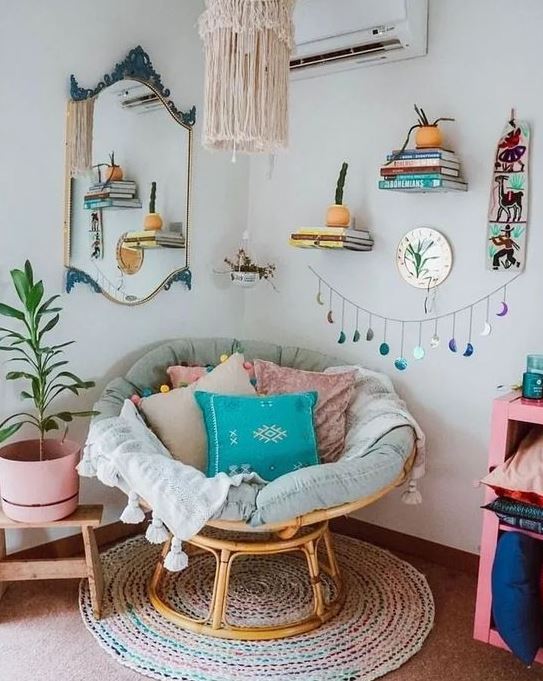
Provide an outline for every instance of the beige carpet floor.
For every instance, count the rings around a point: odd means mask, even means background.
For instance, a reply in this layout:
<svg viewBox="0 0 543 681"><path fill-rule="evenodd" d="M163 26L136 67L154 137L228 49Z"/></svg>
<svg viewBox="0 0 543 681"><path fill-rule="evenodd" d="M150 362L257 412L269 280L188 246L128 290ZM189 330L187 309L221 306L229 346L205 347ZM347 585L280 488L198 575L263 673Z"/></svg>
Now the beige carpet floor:
<svg viewBox="0 0 543 681"><path fill-rule="evenodd" d="M143 681L144 677L117 664L110 656L100 649L83 625L78 610L76 581L12 583L0 602L0 681L136 681ZM475 591L475 580L471 576L402 555L427 576L436 601L436 616L435 627L422 650L400 669L385 677L389 681L518 681L543 679L543 667L537 665L531 670L526 669L508 653L474 641L471 637Z"/></svg>

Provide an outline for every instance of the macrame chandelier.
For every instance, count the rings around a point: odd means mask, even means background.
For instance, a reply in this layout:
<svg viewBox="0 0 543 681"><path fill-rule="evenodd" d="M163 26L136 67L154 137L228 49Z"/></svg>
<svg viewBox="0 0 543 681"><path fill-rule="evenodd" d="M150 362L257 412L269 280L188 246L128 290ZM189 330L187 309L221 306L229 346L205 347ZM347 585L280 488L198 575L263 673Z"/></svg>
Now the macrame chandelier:
<svg viewBox="0 0 543 681"><path fill-rule="evenodd" d="M199 29L204 46L205 62L205 88L202 142L205 148L246 152L272 152L288 143L288 118L287 114L290 55L293 43L293 28L292 17L295 0L206 0L206 9L200 18Z"/></svg>

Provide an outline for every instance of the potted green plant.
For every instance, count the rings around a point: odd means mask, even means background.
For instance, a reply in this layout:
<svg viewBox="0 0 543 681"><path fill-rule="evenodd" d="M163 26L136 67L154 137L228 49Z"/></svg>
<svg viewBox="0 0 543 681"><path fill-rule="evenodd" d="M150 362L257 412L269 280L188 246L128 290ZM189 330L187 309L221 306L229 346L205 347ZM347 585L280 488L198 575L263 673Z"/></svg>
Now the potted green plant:
<svg viewBox="0 0 543 681"><path fill-rule="evenodd" d="M261 280L267 280L273 285L272 280L274 276L276 267L272 264L260 265L255 263L243 247L238 250L233 258L224 258L225 265L228 265L230 277L233 283L244 288L252 288Z"/></svg>
<svg viewBox="0 0 543 681"><path fill-rule="evenodd" d="M335 193L335 203L328 207L326 217L326 225L330 227L348 227L350 223L350 213L348 208L343 203L343 198L345 182L348 166L347 162L343 162L338 178Z"/></svg>
<svg viewBox="0 0 543 681"><path fill-rule="evenodd" d="M443 138L441 130L437 124L442 121L453 121L456 119L449 117L440 117L431 122L422 108L419 108L415 103L414 108L417 115L417 122L409 128L404 142L401 148L397 153L393 154L387 165L397 159L404 151L408 144L413 131L417 130L415 141L418 149L432 148L441 148L443 143Z"/></svg>
<svg viewBox="0 0 543 681"><path fill-rule="evenodd" d="M151 184L151 188L149 204L149 211L144 220L144 230L158 230L162 228L163 222L160 214L156 212L156 188L157 184L154 180Z"/></svg>
<svg viewBox="0 0 543 681"><path fill-rule="evenodd" d="M44 286L42 281L35 282L31 263L27 260L23 270L11 270L13 286L23 309L0 303L0 314L14 321L12 328L0 327L0 350L12 356L7 360L16 364L16 369L6 373L6 381L25 380L29 385L20 394L21 401L33 402L34 410L26 410L10 415L0 423L0 444L9 439L25 424L38 430L38 438L15 442L0 448L0 485L3 509L6 515L15 520L27 522L56 520L72 513L78 505L79 480L76 469L80 454L80 444L66 439L67 425L76 417L94 416L94 411L79 411L55 410L54 403L64 393L79 395L80 391L94 386L93 381L84 381L66 369L69 362L62 358L64 349L75 341L48 345L46 338L59 322L61 308L56 305L59 294L44 300ZM59 430L65 426L62 439L47 438L49 434Z"/></svg>

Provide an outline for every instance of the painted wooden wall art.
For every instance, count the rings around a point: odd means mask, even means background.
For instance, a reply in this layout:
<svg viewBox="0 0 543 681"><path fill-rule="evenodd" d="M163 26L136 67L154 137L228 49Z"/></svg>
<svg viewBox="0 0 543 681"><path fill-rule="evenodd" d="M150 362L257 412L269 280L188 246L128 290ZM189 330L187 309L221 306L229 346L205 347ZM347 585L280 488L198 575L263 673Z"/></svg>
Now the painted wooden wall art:
<svg viewBox="0 0 543 681"><path fill-rule="evenodd" d="M418 227L406 233L399 243L397 250L397 266L402 277L406 282L415 287L428 290L441 284L448 276L452 267L452 251L449 243L445 236L433 228L425 227Z"/></svg>
<svg viewBox="0 0 543 681"><path fill-rule="evenodd" d="M530 129L526 121L516 120L513 115L505 127L497 146L492 177L492 183L488 216L487 253L486 257L487 268L495 271L518 270L523 270L525 263L528 201L528 165Z"/></svg>
<svg viewBox="0 0 543 681"><path fill-rule="evenodd" d="M507 282L474 301L449 312L437 315L428 315L423 318L411 319L390 317L369 309L353 301L336 289L314 269L309 266L318 283L316 302L325 310L325 318L329 325L336 325L336 311L340 310L337 342L344 345L349 337L356 344L363 338L372 343L381 327L380 339L377 350L382 357L392 354L394 367L399 371L405 371L408 367L411 356L416 362L422 360L427 354L427 348L434 350L441 346L444 337L446 347L450 353L461 355L467 359L475 354L474 329L480 337L490 336L492 329L491 318L504 318L508 314L507 289L522 273L518 273ZM440 328L445 328L445 337L441 335ZM393 353L395 338L397 351ZM351 328L346 328L349 318ZM363 324L364 315L368 320ZM411 351L405 351L411 345Z"/></svg>

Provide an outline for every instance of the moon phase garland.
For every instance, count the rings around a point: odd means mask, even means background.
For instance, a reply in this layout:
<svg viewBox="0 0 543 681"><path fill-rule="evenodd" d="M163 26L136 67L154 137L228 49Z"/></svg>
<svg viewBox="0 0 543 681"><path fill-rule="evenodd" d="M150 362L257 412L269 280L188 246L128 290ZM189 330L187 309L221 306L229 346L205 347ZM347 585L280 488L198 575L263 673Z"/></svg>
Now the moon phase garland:
<svg viewBox="0 0 543 681"><path fill-rule="evenodd" d="M370 343L376 336L372 325L375 318L383 321L382 341L378 348L380 354L385 357L391 352L388 340L389 323L399 324L401 328L400 354L393 362L397 371L404 371L409 366L404 352L405 332L406 325L418 325L418 341L412 352L414 360L421 360L427 355L423 343L423 323L433 323L433 334L429 341L429 347L435 349L440 345L439 322L451 318L451 336L447 346L452 353L458 352L458 343L456 337L456 316L469 309L469 325L467 342L464 350L458 353L467 358L471 357L475 352L473 340L473 309L480 304L485 302L485 320L480 336L489 336L492 330L490 319L491 298L501 291L499 307L494 316L504 318L510 310L507 301L507 289L522 273L517 274L507 282L469 304L443 314L416 319L405 319L385 316L356 303L342 294L318 273L312 266L308 268L318 280L317 304L324 305L322 289L328 289L329 303L326 318L330 324L334 324L334 297L341 303L341 326L337 342L342 345L348 340L345 328L345 314L347 306L355 310L355 325L352 342L356 343L360 340L359 317L361 311L368 315L368 325L365 338Z"/></svg>

